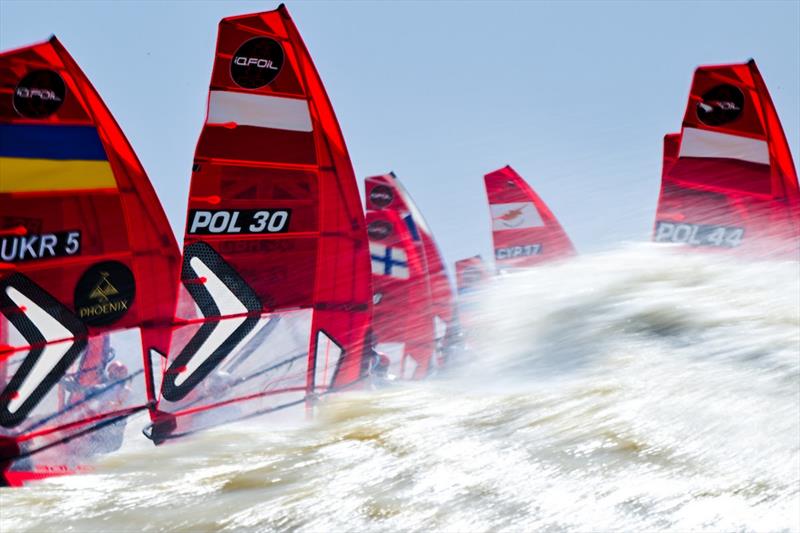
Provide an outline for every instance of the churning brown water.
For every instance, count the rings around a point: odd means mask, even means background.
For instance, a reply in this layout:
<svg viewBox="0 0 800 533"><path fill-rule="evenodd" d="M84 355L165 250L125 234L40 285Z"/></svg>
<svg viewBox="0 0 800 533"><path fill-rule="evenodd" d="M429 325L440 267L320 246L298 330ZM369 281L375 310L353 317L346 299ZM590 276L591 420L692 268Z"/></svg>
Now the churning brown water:
<svg viewBox="0 0 800 533"><path fill-rule="evenodd" d="M489 531L551 530L800 531L800 274L796 263L730 263L709 256L681 257L645 246L592 256L499 280L476 306L486 330L479 334L469 361L454 375L425 382L343 394L326 402L316 420L303 423L301 412L229 426L155 449L137 435L133 420L127 446L100 462L92 474L52 479L25 488L0 490L0 530L5 531L285 531Z"/></svg>

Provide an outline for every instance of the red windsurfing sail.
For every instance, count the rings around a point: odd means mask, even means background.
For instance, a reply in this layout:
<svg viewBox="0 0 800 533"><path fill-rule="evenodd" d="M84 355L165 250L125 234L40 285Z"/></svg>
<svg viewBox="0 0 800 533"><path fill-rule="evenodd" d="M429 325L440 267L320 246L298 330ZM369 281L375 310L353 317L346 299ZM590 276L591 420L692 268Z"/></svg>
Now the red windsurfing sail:
<svg viewBox="0 0 800 533"><path fill-rule="evenodd" d="M154 400L150 352L167 350L174 312L179 253L172 231L150 183L127 140L85 75L54 36L49 42L0 54L0 315L0 447L0 467L3 483L14 484L79 468L92 456L119 448L128 416L151 405Z"/></svg>
<svg viewBox="0 0 800 533"><path fill-rule="evenodd" d="M461 295L480 290L481 287L488 282L491 277L485 263L480 255L475 256L459 260L455 264L457 290L460 298Z"/></svg>
<svg viewBox="0 0 800 533"><path fill-rule="evenodd" d="M509 165L485 175L485 183L490 209L495 258L498 270L529 267L548 261L565 258L575 254L575 249L556 218L544 202L532 189Z"/></svg>
<svg viewBox="0 0 800 533"><path fill-rule="evenodd" d="M419 379L425 377L433 367L436 349L435 325L423 247L419 239L415 240L407 223L398 212L391 210L367 210L367 230L371 255L374 311L373 326L373 341L378 349L389 356L391 364L389 370L394 375L406 379Z"/></svg>
<svg viewBox="0 0 800 533"><path fill-rule="evenodd" d="M398 213L406 226L414 246L421 249L423 265L423 273L426 279L439 355L436 360L437 364L443 365L454 336L458 331L457 316L452 288L441 255L430 228L408 192L394 173L390 172L384 175L371 177L365 180L367 210L392 210Z"/></svg>
<svg viewBox="0 0 800 533"><path fill-rule="evenodd" d="M305 402L316 395L354 384L362 376L371 317L370 263L363 211L349 156L334 112L309 54L284 5L274 11L226 18L220 22L205 123L197 145L191 181L178 312L180 325L174 332L161 388L159 411L153 430L155 440Z"/></svg>
<svg viewBox="0 0 800 533"><path fill-rule="evenodd" d="M458 310L461 332L463 336L462 342L467 349L471 348L475 334L480 331L481 327L484 323L480 314L480 300L482 291L490 281L491 276L480 254L472 257L459 260L455 263L456 283L458 294Z"/></svg>
<svg viewBox="0 0 800 533"><path fill-rule="evenodd" d="M800 188L788 145L775 109L755 61L744 64L701 67L695 71L681 133L665 136L662 184L654 231L655 242L677 243L708 249L735 249L759 256L774 254L798 258L800 242Z"/></svg>

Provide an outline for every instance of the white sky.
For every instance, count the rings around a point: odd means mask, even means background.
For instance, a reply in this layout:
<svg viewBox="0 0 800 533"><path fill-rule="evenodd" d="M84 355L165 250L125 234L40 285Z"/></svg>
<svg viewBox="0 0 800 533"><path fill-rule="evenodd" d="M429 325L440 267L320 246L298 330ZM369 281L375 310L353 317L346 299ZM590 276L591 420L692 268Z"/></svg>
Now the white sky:
<svg viewBox="0 0 800 533"><path fill-rule="evenodd" d="M490 225L482 179L483 174L509 163L528 180L552 208L581 252L610 247L620 241L649 239L658 192L663 134L679 130L694 67L698 65L756 60L778 109L797 165L800 129L800 2L538 2L287 2L322 77L341 123L358 178L395 169L429 221L448 262L477 253L491 258ZM272 2L100 2L45 2L0 0L0 49L33 44L56 34L88 75L131 141L161 198L177 236L182 237L190 169L196 141L203 122L218 21L221 17L276 8Z"/></svg>

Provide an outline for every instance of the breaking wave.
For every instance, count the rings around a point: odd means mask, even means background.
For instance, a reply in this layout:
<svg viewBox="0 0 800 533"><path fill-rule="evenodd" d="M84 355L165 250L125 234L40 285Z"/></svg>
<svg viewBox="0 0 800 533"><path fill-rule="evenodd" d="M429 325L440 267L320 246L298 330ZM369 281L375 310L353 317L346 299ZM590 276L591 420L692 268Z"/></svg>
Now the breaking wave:
<svg viewBox="0 0 800 533"><path fill-rule="evenodd" d="M325 403L314 421L301 423L303 412L213 430L185 441L153 449L131 429L127 447L102 461L92 474L52 479L26 488L0 491L0 527L3 531L84 530L292 530L441 531L598 530L716 530L799 531L800 505L800 271L797 263L746 263L702 255L683 255L669 248L640 245L502 277L472 307L483 327L470 336L471 349L453 375L425 382L343 394Z"/></svg>

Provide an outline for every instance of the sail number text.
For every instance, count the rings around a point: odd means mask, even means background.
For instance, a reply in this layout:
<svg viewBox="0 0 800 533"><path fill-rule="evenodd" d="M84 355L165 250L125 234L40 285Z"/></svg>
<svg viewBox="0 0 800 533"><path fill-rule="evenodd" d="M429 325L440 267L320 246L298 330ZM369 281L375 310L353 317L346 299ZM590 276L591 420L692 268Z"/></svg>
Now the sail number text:
<svg viewBox="0 0 800 533"><path fill-rule="evenodd" d="M0 260L4 262L18 262L51 258L72 256L78 254L81 249L81 231L67 231L65 232L34 234L27 233L23 235L0 235Z"/></svg>
<svg viewBox="0 0 800 533"><path fill-rule="evenodd" d="M657 221L654 241L659 242L688 244L694 246L719 247L736 247L740 245L744 236L744 229L739 227L678 223L663 221Z"/></svg>
<svg viewBox="0 0 800 533"><path fill-rule="evenodd" d="M514 259L514 258L534 256L542 253L542 244L525 244L527 245L522 245L499 248L495 248L495 258L499 260Z"/></svg>
<svg viewBox="0 0 800 533"><path fill-rule="evenodd" d="M189 214L189 234L198 234L202 235L215 234L258 234L281 233L288 231L291 214L291 209L263 209L241 210L193 210Z"/></svg>

